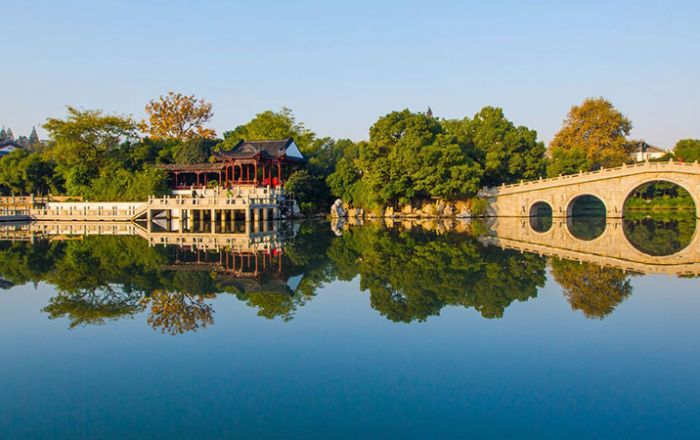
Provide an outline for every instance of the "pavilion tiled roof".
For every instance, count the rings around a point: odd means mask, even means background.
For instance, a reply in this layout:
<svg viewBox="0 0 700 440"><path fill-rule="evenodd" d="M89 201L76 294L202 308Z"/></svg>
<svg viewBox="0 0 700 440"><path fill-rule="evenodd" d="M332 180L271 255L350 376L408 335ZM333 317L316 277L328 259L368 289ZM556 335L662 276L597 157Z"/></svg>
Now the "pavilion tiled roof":
<svg viewBox="0 0 700 440"><path fill-rule="evenodd" d="M287 155L287 148L291 146L294 142L292 137L284 139L278 140L250 141L242 140L229 151L219 152L213 154L218 160L235 159L251 159L259 156L269 160L284 157L288 160L305 162L305 159Z"/></svg>

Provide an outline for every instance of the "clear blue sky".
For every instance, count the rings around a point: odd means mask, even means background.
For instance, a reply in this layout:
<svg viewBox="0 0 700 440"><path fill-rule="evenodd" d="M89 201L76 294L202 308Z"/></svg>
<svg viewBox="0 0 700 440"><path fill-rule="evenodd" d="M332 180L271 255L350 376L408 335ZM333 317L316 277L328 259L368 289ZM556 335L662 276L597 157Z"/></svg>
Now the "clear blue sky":
<svg viewBox="0 0 700 440"><path fill-rule="evenodd" d="M700 5L699 1L551 2L503 1L499 2L393 1L312 2L308 1L261 1L244 4L209 1L0 1L2 27L0 77L0 125L10 126L16 135L29 133L32 125L41 125L47 116L63 116L65 104L142 116L146 101L170 90L197 95L214 103L213 126L219 133L249 120L256 112L287 106L317 134L366 140L368 127L382 114L404 107L423 112L430 105L437 116L451 118L472 115L485 105L501 106L511 120L538 130L541 140L550 141L571 106L590 96L605 96L634 122L633 136L667 148L683 137L700 137Z"/></svg>

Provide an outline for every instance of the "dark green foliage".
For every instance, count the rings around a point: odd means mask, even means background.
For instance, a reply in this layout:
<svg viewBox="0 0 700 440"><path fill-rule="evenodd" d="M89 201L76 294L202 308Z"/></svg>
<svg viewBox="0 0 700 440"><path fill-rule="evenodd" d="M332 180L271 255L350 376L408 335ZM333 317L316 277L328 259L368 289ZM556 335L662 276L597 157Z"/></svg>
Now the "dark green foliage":
<svg viewBox="0 0 700 440"><path fill-rule="evenodd" d="M685 189L673 183L664 181L654 181L643 185L635 189L631 195L625 200L624 211L626 213L634 211L652 212L659 211L686 211L691 213L695 213L696 209L693 199L689 192Z"/></svg>
<svg viewBox="0 0 700 440"><path fill-rule="evenodd" d="M545 280L545 260L539 256L483 247L475 238L455 233L441 235L423 230L399 231L370 226L351 230L333 242L329 253L336 275L341 279L350 279L359 274L361 288L370 292L371 305L390 320L404 322L421 321L438 314L443 307L457 305L478 310L486 318L501 317L506 307L515 300L524 301L537 295L537 287L543 285Z"/></svg>
<svg viewBox="0 0 700 440"><path fill-rule="evenodd" d="M232 149L236 144L242 140L274 140L285 139L289 137L294 138L296 143L304 154L308 153L308 149L316 138L316 134L305 127L303 123L297 122L291 110L287 108L283 108L280 112L275 112L270 110L257 114L251 121L232 130L224 132L224 141L219 144L218 148L226 151Z"/></svg>
<svg viewBox="0 0 700 440"><path fill-rule="evenodd" d="M17 149L0 159L0 194L14 194L18 195L29 194L44 194L61 191L63 184L63 178L56 171L56 164L51 160L45 159L45 155L37 152L31 153L23 149Z"/></svg>
<svg viewBox="0 0 700 440"><path fill-rule="evenodd" d="M593 169L594 165L589 160L585 151L580 148L572 148L568 150L560 149L552 150L550 161L547 167L547 173L549 177L555 177L561 175L569 175Z"/></svg>
<svg viewBox="0 0 700 440"><path fill-rule="evenodd" d="M214 140L199 138L195 138L176 144L173 148L173 159L174 163L183 164L206 163L210 158L212 149L218 142Z"/></svg>
<svg viewBox="0 0 700 440"><path fill-rule="evenodd" d="M308 169L303 169L291 174L285 183L285 190L298 201L302 213L309 215L317 211L320 207L324 206L322 202L328 202L330 196L322 174L312 174Z"/></svg>
<svg viewBox="0 0 700 440"><path fill-rule="evenodd" d="M666 256L674 254L687 247L690 243L695 232L696 220L692 215L674 215L673 218L659 218L646 216L642 218L624 220L624 229L625 235L632 245L645 254L655 256Z"/></svg>
<svg viewBox="0 0 700 440"><path fill-rule="evenodd" d="M122 168L115 164L111 164L102 168L98 177L91 180L89 186L83 191L82 195L91 201L123 201L146 200L149 195L161 196L169 192L166 172L153 166L137 171L132 171Z"/></svg>
<svg viewBox="0 0 700 440"><path fill-rule="evenodd" d="M476 155L475 159L480 163L483 169L482 185L495 186L505 183L513 183L518 181L535 179L544 175L546 163L544 155L545 149L543 142L537 142L537 132L522 126L516 126L504 116L502 109L491 107L485 107L471 119L467 118L460 121L444 121L443 123L449 133L455 134L463 145L467 146L468 150Z"/></svg>
<svg viewBox="0 0 700 440"><path fill-rule="evenodd" d="M405 110L388 114L380 118L370 129L370 142L357 144L357 152L350 150L339 159L335 172L328 177L327 182L333 195L357 206L376 211L388 205L395 207L399 205L432 198L453 199L473 197L481 186L513 182L522 179L532 179L542 176L545 170L544 145L536 140L536 132L523 127L517 127L505 118L501 109L485 107L471 119L455 120L439 120L429 115Z"/></svg>
<svg viewBox="0 0 700 440"><path fill-rule="evenodd" d="M684 139L679 141L678 141L674 149L674 153L677 158L685 162L692 162L700 160L700 139Z"/></svg>

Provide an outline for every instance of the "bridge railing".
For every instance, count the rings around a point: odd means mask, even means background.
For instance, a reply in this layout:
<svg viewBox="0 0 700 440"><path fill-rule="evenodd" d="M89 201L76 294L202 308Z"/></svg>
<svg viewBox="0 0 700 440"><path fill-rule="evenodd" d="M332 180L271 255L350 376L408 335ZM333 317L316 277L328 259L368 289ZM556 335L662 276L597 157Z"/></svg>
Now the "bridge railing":
<svg viewBox="0 0 700 440"><path fill-rule="evenodd" d="M508 184L503 184L497 187L485 188L484 195L494 194L505 189L525 187L531 185L553 183L563 181L570 179L578 178L600 174L612 174L617 172L626 171L637 168L657 168L690 167L700 167L700 165L697 161L693 162L683 162L670 160L667 162L651 162L649 161L630 164L624 164L620 166L609 168L602 168L594 171L580 172L576 174L566 175L561 175L549 178L539 178L538 180L522 181L518 183Z"/></svg>

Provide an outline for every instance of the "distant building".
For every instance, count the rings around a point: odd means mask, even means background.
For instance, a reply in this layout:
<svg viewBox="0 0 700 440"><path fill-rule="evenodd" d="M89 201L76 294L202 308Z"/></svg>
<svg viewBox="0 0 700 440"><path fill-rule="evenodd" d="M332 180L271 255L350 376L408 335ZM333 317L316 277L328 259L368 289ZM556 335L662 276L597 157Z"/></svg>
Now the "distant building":
<svg viewBox="0 0 700 440"><path fill-rule="evenodd" d="M25 148L22 145L15 141L3 141L5 142L0 142L0 157L2 157L17 149L21 149Z"/></svg>
<svg viewBox="0 0 700 440"><path fill-rule="evenodd" d="M650 145L644 141L635 141L630 144L629 150L630 157L637 162L641 162L649 160L659 159L670 153L669 151L661 148Z"/></svg>

